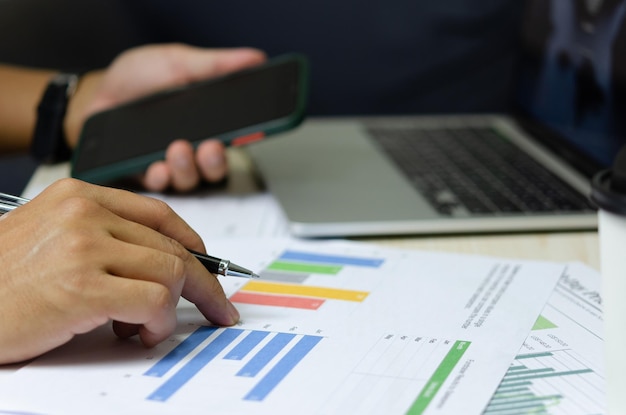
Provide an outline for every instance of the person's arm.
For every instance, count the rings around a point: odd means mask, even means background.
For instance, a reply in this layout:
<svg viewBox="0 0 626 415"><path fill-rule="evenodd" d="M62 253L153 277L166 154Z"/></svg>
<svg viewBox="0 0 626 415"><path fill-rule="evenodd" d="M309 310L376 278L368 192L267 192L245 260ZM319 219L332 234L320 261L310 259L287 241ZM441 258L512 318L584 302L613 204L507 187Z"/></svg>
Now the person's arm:
<svg viewBox="0 0 626 415"><path fill-rule="evenodd" d="M39 355L65 343L78 334L88 332L112 320L115 334L123 338L138 334L145 346L153 346L170 336L176 325L176 305L181 295L193 302L209 321L218 325L232 325L240 318L237 311L225 296L220 284L186 248L204 252L204 246L199 236L163 202L125 191L92 185L72 179L64 179L52 185L30 202L0 217L0 287L0 364L22 361Z"/></svg>
<svg viewBox="0 0 626 415"><path fill-rule="evenodd" d="M25 152L30 148L36 117L36 108L47 85L55 72L50 70L38 70L12 66L0 65L0 152L4 153L11 152Z"/></svg>

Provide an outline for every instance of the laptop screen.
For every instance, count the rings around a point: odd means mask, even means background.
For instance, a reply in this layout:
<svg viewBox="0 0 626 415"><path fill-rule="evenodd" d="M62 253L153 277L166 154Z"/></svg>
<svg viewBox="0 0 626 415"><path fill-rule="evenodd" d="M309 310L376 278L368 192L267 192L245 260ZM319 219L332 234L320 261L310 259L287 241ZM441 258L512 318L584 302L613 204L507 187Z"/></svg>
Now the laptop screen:
<svg viewBox="0 0 626 415"><path fill-rule="evenodd" d="M624 24L626 12L626 0L529 0L522 24L522 57L519 68L520 79L516 91L516 103L525 115L547 126L599 168L605 168L611 164L620 147L626 142L626 53L626 28Z"/></svg>

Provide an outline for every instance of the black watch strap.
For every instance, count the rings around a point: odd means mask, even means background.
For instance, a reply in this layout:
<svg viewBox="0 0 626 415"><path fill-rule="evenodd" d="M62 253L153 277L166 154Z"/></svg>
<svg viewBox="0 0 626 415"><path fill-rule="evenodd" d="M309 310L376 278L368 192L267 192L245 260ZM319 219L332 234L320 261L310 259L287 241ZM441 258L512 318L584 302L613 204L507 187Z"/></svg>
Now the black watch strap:
<svg viewBox="0 0 626 415"><path fill-rule="evenodd" d="M69 100L72 96L76 88L79 78L77 74L60 73L54 76L49 83L46 89L37 109L37 121L31 147L31 154L37 160L44 163L52 163L69 160L71 154L71 150L67 143L63 129L63 123Z"/></svg>

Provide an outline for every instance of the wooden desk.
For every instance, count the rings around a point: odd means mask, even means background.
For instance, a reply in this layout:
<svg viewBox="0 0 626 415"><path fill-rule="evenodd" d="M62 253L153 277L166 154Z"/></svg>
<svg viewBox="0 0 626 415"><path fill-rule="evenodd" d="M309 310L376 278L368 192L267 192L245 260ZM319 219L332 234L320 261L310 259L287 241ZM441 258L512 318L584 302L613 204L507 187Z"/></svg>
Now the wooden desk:
<svg viewBox="0 0 626 415"><path fill-rule="evenodd" d="M450 236L433 237L385 238L367 239L374 242L404 248L434 250L450 252L500 256L529 259L559 261L581 261L599 271L599 261L598 238L596 232L573 232L571 233L547 233L488 235Z"/></svg>
<svg viewBox="0 0 626 415"><path fill-rule="evenodd" d="M598 238L596 232L556 232L554 233L534 233L444 236L376 238L359 238L358 240L369 241L386 245L404 248L432 250L461 253L499 256L528 259L560 261L581 261L599 271L599 259ZM230 170L228 190L234 193L258 192L258 183L251 174L252 166L244 151L240 149L229 149L228 155ZM48 184L61 177L65 177L70 173L67 166L62 165L49 168L39 169L30 183L36 182L38 187L44 183Z"/></svg>

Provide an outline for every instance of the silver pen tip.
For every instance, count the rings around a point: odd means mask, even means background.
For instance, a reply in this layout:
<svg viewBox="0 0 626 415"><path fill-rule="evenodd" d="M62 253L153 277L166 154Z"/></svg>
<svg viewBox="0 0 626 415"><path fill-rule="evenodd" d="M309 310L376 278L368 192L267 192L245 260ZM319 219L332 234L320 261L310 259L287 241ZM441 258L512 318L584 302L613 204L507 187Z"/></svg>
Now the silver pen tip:
<svg viewBox="0 0 626 415"><path fill-rule="evenodd" d="M231 262L226 272L226 276L234 276L248 278L259 278L261 277L257 274L245 268L238 265L234 264Z"/></svg>

